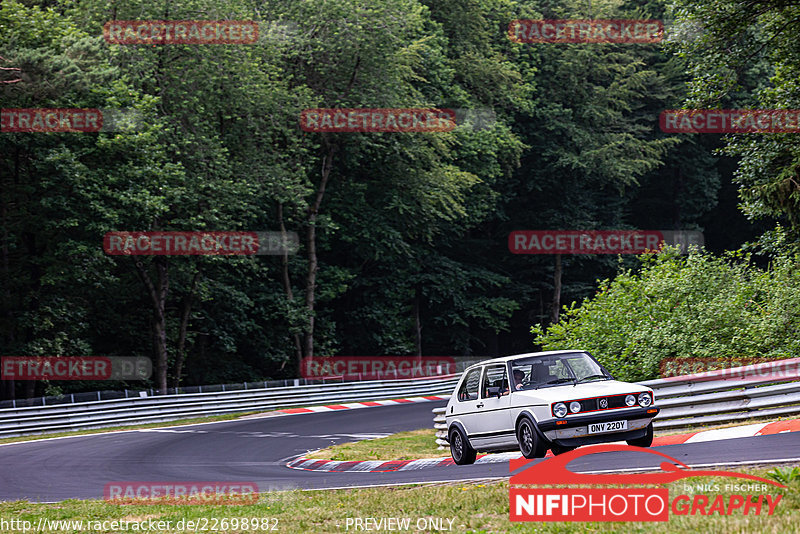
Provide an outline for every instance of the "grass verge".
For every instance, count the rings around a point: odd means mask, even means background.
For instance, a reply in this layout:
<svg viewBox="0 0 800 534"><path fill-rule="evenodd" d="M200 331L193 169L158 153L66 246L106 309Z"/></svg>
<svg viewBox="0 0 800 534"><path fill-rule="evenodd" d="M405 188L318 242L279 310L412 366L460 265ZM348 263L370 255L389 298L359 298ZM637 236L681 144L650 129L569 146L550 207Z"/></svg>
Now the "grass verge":
<svg viewBox="0 0 800 534"><path fill-rule="evenodd" d="M449 456L449 451L437 449L435 442L434 432L431 428L397 433L386 437L339 444L304 455L307 458L348 461L359 460L408 460Z"/></svg>
<svg viewBox="0 0 800 534"><path fill-rule="evenodd" d="M264 494L258 503L248 506L121 506L102 501L66 501L55 504L35 504L25 501L0 503L0 521L29 521L34 529L39 521L80 521L84 523L53 525L40 531L64 533L107 532L127 532L122 528L103 527L102 521L170 521L155 531L169 533L190 531L186 523L179 529L177 522L193 520L211 532L260 532L266 530L289 533L336 533L356 530L347 518L410 518L410 531L437 532L431 525L438 525L451 532L486 533L490 532L605 533L747 533L800 533L800 482L794 480L788 490L769 486L768 494L783 496L773 515L743 515L741 510L730 516L710 515L671 515L668 523L511 523L508 518L509 510L508 481L497 482L469 483L454 482L444 485L314 491L294 491ZM719 494L726 499L733 493L726 490L725 484L745 482L723 477L705 477L668 484L671 499L685 493L687 484L706 484L708 488L718 487L720 491L708 491L711 502ZM242 518L259 518L259 528L243 527ZM751 469L743 471L764 477L767 469ZM128 532L134 529L128 524Z"/></svg>

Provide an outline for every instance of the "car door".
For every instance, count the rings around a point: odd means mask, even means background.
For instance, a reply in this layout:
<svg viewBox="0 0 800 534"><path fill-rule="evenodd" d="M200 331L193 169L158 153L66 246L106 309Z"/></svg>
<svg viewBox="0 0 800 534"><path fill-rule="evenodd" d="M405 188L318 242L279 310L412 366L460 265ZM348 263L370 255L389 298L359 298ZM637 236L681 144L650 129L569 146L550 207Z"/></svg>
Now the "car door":
<svg viewBox="0 0 800 534"><path fill-rule="evenodd" d="M486 365L482 378L480 393L480 402L476 403L477 414L473 422L474 434L480 437L482 443L488 447L501 446L505 444L515 443L515 439L512 417L510 408L511 404L511 396L509 392L509 384L506 364ZM499 397L490 393L490 388L499 388L502 393Z"/></svg>
<svg viewBox="0 0 800 534"><path fill-rule="evenodd" d="M483 366L478 367L468 370L463 380L460 384L459 389L456 395L456 401L451 405L453 418L462 424L467 433L467 436L472 443L472 435L476 429L478 415L480 414L479 403L483 408L483 403L480 398L480 385Z"/></svg>

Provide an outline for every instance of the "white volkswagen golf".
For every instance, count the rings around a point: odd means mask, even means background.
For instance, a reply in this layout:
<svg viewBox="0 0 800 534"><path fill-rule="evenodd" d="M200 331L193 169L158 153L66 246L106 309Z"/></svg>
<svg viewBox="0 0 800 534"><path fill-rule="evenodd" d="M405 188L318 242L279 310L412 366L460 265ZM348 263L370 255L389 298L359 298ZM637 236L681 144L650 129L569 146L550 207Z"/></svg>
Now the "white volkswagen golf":
<svg viewBox="0 0 800 534"><path fill-rule="evenodd" d="M550 449L557 455L583 445L625 440L631 446L650 447L653 439L653 419L660 411L654 404L653 390L644 386L618 381L587 352L571 350L534 353L493 359L468 367L447 404L446 417L451 454L457 465L470 464L475 461L477 451L494 452L520 450L526 458L541 458Z"/></svg>

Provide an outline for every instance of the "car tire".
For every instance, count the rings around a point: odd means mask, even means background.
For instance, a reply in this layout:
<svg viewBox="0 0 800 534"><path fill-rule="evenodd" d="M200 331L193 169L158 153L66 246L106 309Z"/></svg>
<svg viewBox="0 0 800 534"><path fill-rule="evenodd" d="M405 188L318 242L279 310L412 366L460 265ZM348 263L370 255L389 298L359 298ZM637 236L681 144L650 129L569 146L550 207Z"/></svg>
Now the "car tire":
<svg viewBox="0 0 800 534"><path fill-rule="evenodd" d="M477 451L472 448L462 430L458 427L453 427L450 432L449 437L449 441L452 458L457 465L467 465L472 464L475 462L477 455Z"/></svg>
<svg viewBox="0 0 800 534"><path fill-rule="evenodd" d="M626 441L629 446L644 447L649 447L652 445L654 433L653 428L653 424L652 422L647 426L645 435L643 437Z"/></svg>
<svg viewBox="0 0 800 534"><path fill-rule="evenodd" d="M518 422L517 429L517 438L520 450L525 458L531 459L536 458L542 458L546 455L547 448L545 445L543 437L539 434L538 430L532 420L528 417L524 417Z"/></svg>
<svg viewBox="0 0 800 534"><path fill-rule="evenodd" d="M572 446L570 446L570 447L553 444L551 447L551 451L552 451L554 455L558 455L566 453L576 449L578 447Z"/></svg>

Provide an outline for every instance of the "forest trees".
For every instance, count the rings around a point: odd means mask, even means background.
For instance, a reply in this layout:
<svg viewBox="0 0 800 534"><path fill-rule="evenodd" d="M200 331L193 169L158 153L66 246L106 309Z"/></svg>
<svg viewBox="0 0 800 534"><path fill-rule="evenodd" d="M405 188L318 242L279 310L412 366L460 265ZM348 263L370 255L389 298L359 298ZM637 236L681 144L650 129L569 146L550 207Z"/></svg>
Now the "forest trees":
<svg viewBox="0 0 800 534"><path fill-rule="evenodd" d="M0 353L27 355L149 355L155 362L154 388L295 376L301 357L340 354L496 355L530 347L529 320L549 315L556 279L551 258L515 258L505 245L509 230L521 229L647 227L662 222L660 210L641 210L643 197L664 207L674 225L694 227L715 201L719 179L705 145L676 140L657 131L658 112L684 98L682 64L654 45L521 45L508 40L506 29L513 18L582 17L584 6L560 1L539 8L517 0L266 0L182 0L158 6L145 2L6 0L0 12L0 97L3 107L86 107L121 110L137 118L129 129L93 133L0 133L1 300L0 305ZM114 231L287 230L303 236L297 255L252 257L110 256L102 251L102 235ZM484 113L491 120L461 124L449 133L313 133L299 128L300 112L317 107L444 108ZM103 23L112 20L258 20L262 37L250 45L116 45L102 38ZM563 300L585 297L597 276L607 276L616 266L613 258L563 258ZM612 3L595 7L594 17L635 17L637 12ZM33 388L3 382L3 397L33 394ZM680 191L663 193L662 178L680 171ZM95 387L91 384L47 385L52 392Z"/></svg>

